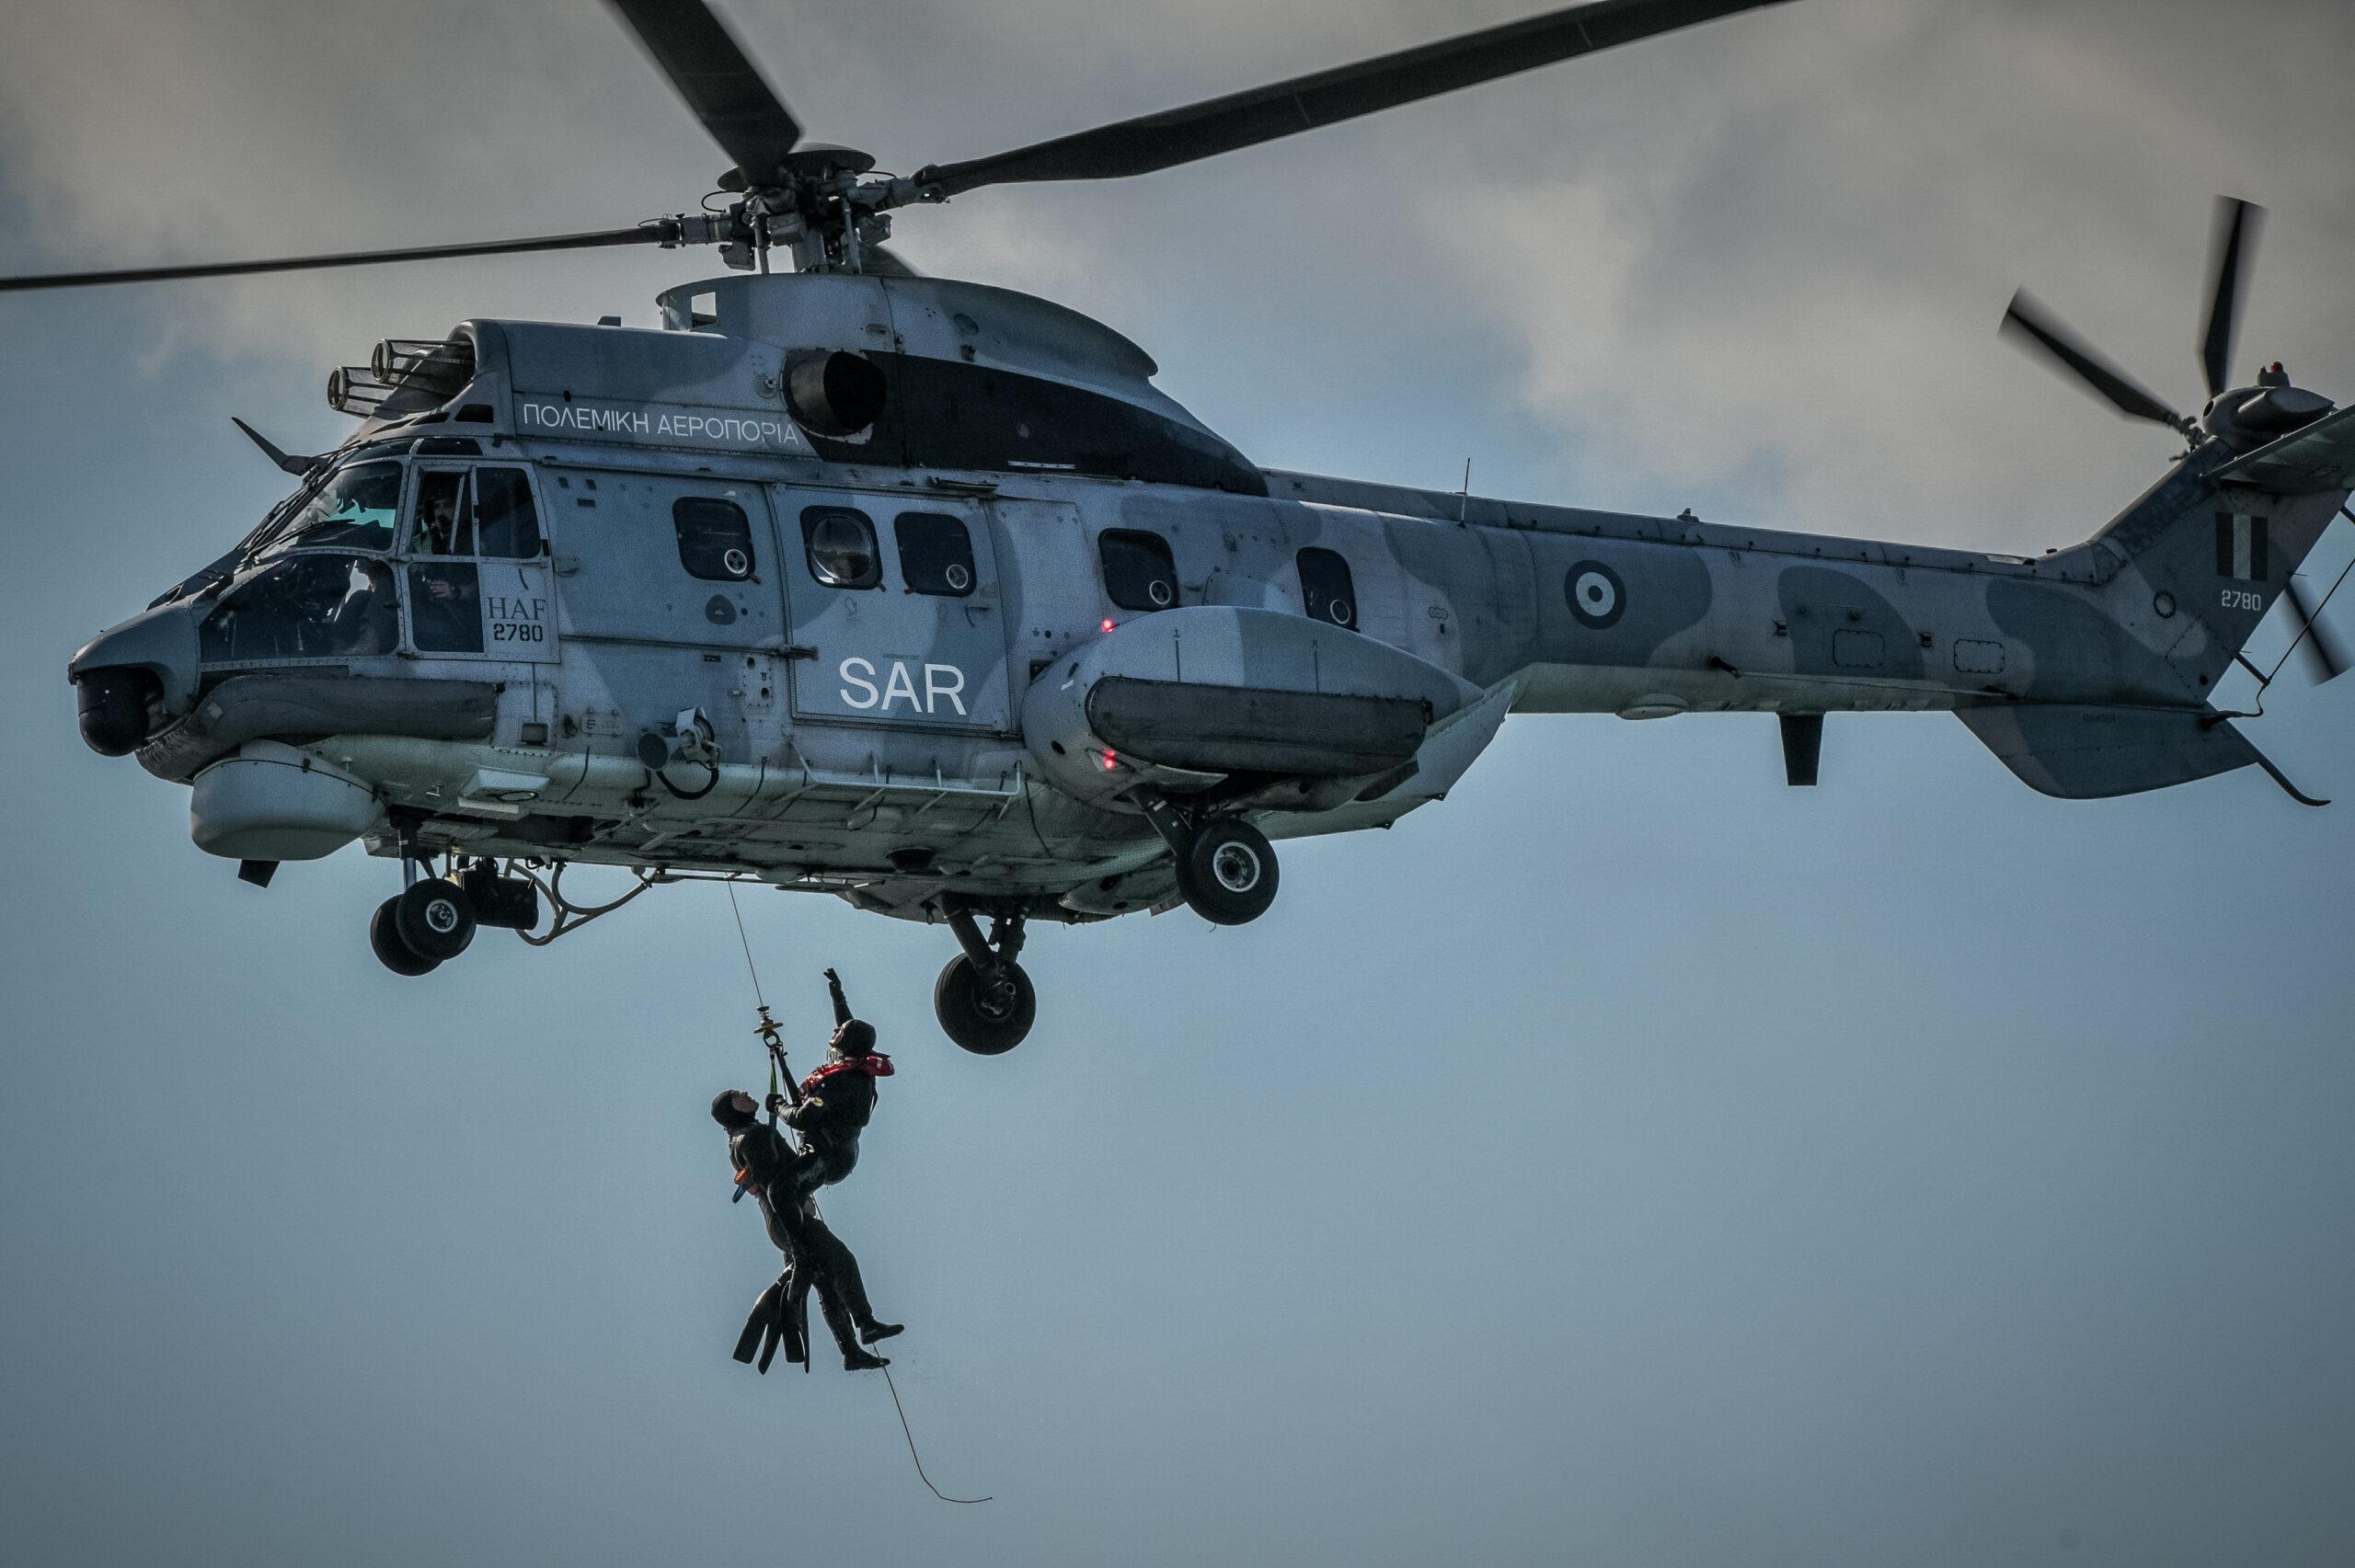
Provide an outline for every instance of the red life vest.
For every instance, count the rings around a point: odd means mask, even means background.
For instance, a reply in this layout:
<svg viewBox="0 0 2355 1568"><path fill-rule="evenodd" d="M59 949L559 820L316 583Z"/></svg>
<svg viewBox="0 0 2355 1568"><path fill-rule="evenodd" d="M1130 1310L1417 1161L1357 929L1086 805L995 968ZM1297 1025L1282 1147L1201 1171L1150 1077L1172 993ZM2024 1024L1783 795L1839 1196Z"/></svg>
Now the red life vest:
<svg viewBox="0 0 2355 1568"><path fill-rule="evenodd" d="M815 1093L828 1077L846 1072L861 1072L872 1078L892 1076L895 1070L889 1058L881 1053L870 1053L863 1057L828 1063L817 1069L805 1079L800 1087L805 1094Z"/></svg>

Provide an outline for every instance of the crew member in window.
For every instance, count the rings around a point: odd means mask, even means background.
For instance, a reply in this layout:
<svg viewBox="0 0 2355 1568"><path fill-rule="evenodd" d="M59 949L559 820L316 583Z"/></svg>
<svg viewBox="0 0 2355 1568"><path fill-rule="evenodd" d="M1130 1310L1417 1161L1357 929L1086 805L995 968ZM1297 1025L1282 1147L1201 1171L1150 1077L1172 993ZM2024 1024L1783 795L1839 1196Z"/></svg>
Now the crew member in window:
<svg viewBox="0 0 2355 1568"><path fill-rule="evenodd" d="M477 569L472 563L425 564L411 567L411 617L414 643L419 651L481 652L482 644Z"/></svg>
<svg viewBox="0 0 2355 1568"><path fill-rule="evenodd" d="M357 560L352 564L347 581L347 592L329 618L331 651L359 656L394 653L397 641L397 609L391 573L384 564L373 560Z"/></svg>
<svg viewBox="0 0 2355 1568"><path fill-rule="evenodd" d="M457 550L457 486L454 481L444 481L444 476L431 475L422 485L418 511L415 552L430 555L448 555L461 553Z"/></svg>

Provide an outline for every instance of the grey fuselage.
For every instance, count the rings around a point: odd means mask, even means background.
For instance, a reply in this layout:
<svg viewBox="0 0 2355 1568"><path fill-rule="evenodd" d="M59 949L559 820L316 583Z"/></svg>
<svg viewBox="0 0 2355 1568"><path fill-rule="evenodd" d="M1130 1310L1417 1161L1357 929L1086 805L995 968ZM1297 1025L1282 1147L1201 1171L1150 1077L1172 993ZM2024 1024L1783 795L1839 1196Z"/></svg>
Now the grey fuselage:
<svg viewBox="0 0 2355 1568"><path fill-rule="evenodd" d="M1382 826L1449 790L1511 712L1682 713L1958 710L2019 775L2051 795L2115 795L2251 761L2235 733L2209 724L2208 694L2338 502L2242 489L2218 473L2234 454L2211 442L2086 545L2036 560L1458 496L1256 468L1154 387L1143 352L1076 313L1009 292L932 280L814 275L713 280L666 293L663 330L482 321L459 328L465 386L388 399L334 461L400 464L394 532L346 549L353 600L401 585L375 641L190 642L268 566L240 560L76 656L75 670L143 661L161 681L143 761L175 780L273 745L348 783L381 814L353 824L371 846L740 873L921 919L948 893L1078 920L1166 903L1173 887L1166 849L1122 792L1119 748L1063 744L1040 703L1092 647L1167 615L1146 658L1214 691L1259 687L1254 647L1306 661L1292 690L1319 692L1338 636L1364 638L1437 673L1417 697L1427 727L1409 764L1382 771L1168 768L1157 777L1252 814L1273 838ZM493 468L461 492L485 519L472 560L481 651L421 647L424 585L453 548L420 549L427 487ZM796 368L822 353L861 354L884 369L890 411L854 436L820 434L791 406ZM537 520L535 555L494 554L488 499L523 486ZM650 769L647 738L680 760ZM1284 635L1314 616L1324 642ZM309 551L280 538L276 564Z"/></svg>

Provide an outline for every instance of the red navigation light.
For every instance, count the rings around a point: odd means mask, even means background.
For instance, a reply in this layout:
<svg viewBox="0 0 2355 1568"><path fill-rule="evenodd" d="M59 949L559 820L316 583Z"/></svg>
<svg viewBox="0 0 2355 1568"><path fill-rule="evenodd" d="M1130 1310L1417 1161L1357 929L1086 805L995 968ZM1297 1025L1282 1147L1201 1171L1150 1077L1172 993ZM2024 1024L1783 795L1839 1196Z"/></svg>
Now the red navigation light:
<svg viewBox="0 0 2355 1568"><path fill-rule="evenodd" d="M1108 772L1112 771L1118 766L1118 757L1116 751L1109 748L1101 753L1103 770Z"/></svg>
<svg viewBox="0 0 2355 1568"><path fill-rule="evenodd" d="M1116 629L1117 623L1108 616L1101 621L1100 628L1101 632L1109 634Z"/></svg>

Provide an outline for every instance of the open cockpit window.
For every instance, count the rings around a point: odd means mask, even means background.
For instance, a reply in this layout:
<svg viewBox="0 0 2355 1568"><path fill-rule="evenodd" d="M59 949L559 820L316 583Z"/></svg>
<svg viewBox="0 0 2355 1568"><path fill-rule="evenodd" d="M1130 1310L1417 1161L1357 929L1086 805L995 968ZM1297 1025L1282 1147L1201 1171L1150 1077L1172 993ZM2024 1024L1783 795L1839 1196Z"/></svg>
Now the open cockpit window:
<svg viewBox="0 0 2355 1568"><path fill-rule="evenodd" d="M418 476L408 550L411 555L433 556L470 556L476 554L474 523L465 470L422 470Z"/></svg>
<svg viewBox="0 0 2355 1568"><path fill-rule="evenodd" d="M523 469L484 466L471 470L423 468L419 473L412 510L409 553L415 555L533 559L545 548L527 474Z"/></svg>
<svg viewBox="0 0 2355 1568"><path fill-rule="evenodd" d="M278 554L293 548L328 547L388 552L393 546L395 521L398 509L403 468L397 462L377 461L347 465L331 473L316 492L276 530L267 553Z"/></svg>
<svg viewBox="0 0 2355 1568"><path fill-rule="evenodd" d="M410 623L413 644L420 653L481 653L484 647L481 606L481 568L473 561L438 559L412 562L408 568Z"/></svg>
<svg viewBox="0 0 2355 1568"><path fill-rule="evenodd" d="M264 663L391 654L398 642L398 612L391 568L385 562L365 556L304 553L270 565L230 588L207 614L200 632L200 658L207 665Z"/></svg>

